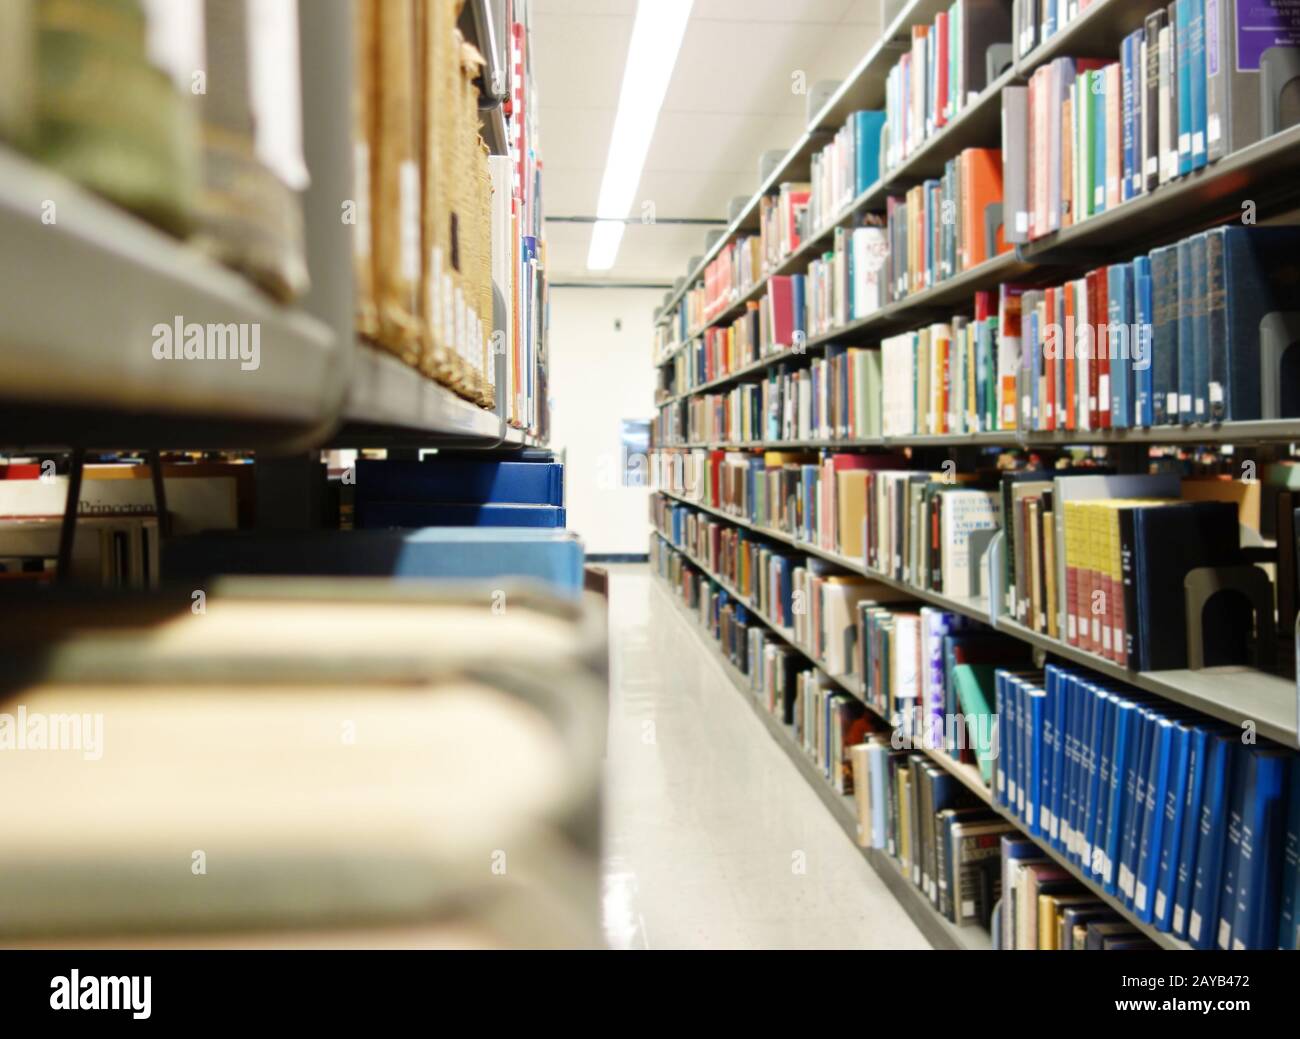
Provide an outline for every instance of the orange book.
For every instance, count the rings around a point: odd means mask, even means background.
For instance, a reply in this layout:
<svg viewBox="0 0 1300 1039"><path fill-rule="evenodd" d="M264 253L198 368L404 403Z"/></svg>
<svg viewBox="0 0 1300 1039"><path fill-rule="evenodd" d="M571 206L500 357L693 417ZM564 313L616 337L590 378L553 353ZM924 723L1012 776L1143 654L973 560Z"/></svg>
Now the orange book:
<svg viewBox="0 0 1300 1039"><path fill-rule="evenodd" d="M989 258L985 237L985 216L988 205L1001 202L1003 197L1001 153L999 149L971 148L962 152L960 158L962 202L962 247L960 257L962 269L970 269ZM1004 252L1008 248L1001 227L995 242L996 253Z"/></svg>

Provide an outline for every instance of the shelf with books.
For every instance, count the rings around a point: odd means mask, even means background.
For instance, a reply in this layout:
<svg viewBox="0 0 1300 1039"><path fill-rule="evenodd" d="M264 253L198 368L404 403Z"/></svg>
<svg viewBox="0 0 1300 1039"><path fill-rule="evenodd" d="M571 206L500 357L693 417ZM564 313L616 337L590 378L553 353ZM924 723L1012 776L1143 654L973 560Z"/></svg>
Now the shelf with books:
<svg viewBox="0 0 1300 1039"><path fill-rule="evenodd" d="M1045 39L1041 39L1042 25L1027 29L1039 42L1022 55L1018 38L1016 68L1021 76L1027 76L1037 67L1060 55L1113 57L1125 36L1142 26L1147 14L1166 5L1156 0L1092 0L1069 21ZM1017 24L1017 34L1027 32L1023 20ZM1026 8L1017 3L1017 12L1022 15Z"/></svg>
<svg viewBox="0 0 1300 1039"><path fill-rule="evenodd" d="M1242 666L1143 672L1130 671L1094 654L1035 631L1005 616L999 616L993 624L996 629L1030 643L1047 652L1083 665L1100 674L1132 685L1235 725L1251 725L1258 735L1292 748L1300 747L1300 691L1295 680Z"/></svg>
<svg viewBox="0 0 1300 1039"><path fill-rule="evenodd" d="M748 303L761 298L771 278L801 271L832 239L837 228L849 225L865 213L883 209L888 195L905 187L943 174L946 161L964 149L996 141L1001 117L999 101L1002 88L1016 79L1015 69L1009 68L943 128L926 140L917 151L861 193L837 215L816 231L743 294L690 333L693 339L706 329L740 316ZM720 242L704 263L724 246ZM664 310L672 309L675 299ZM698 280L698 270L691 278Z"/></svg>
<svg viewBox="0 0 1300 1039"><path fill-rule="evenodd" d="M1013 250L991 257L977 265L886 305L869 315L822 334L808 337L806 347L811 349L833 342L851 343L858 338L869 340L887 330L897 330L922 320L922 313L938 307L961 306L978 290L994 288L1002 282L1013 281L1030 271L1033 265L1018 258Z"/></svg>
<svg viewBox="0 0 1300 1039"><path fill-rule="evenodd" d="M1091 878L1084 875L1078 866L1042 839L1026 834L1045 854L1066 870L1092 894L1102 901L1148 938L1164 949L1174 951L1192 951L1192 946L1153 926L1144 922L1118 899L1106 893L1103 887ZM990 807L999 815L1018 826L1023 822L995 802Z"/></svg>
<svg viewBox="0 0 1300 1039"><path fill-rule="evenodd" d="M706 266L741 230L754 229L759 202L781 182L801 172L813 152L825 143L827 134L838 130L856 110L884 108L886 78L906 49L911 25L931 23L937 14L949 11L951 0L910 0L810 121L807 128L723 232L663 305L659 323L666 323L675 307L701 278ZM972 109L964 109L948 128L934 135L918 154L861 194L841 217L817 234L823 242L836 225L862 212L881 206L892 182L924 176L933 161L942 169L941 155L959 150L965 140L980 140L980 134L992 133L997 120L996 90L985 91ZM712 318L710 323L722 319L722 315ZM781 266L792 261L788 256Z"/></svg>
<svg viewBox="0 0 1300 1039"><path fill-rule="evenodd" d="M887 584L932 605L978 620L1054 655L1074 661L1108 677L1123 681L1230 723L1253 725L1258 735L1290 747L1300 747L1300 689L1292 679L1242 666L1146 672L1133 672L1096 655L1033 630L1005 616L991 618L987 601L949 596L919 588L872 571L857 560L817 547L780 532L765 528L721 510L665 491L658 491L666 497L805 552L833 562L847 570Z"/></svg>
<svg viewBox="0 0 1300 1039"><path fill-rule="evenodd" d="M867 568L861 560L809 543L780 531L758 525L720 509L658 489L660 494L683 505L701 510L727 522L788 545L796 550L831 562L848 571L892 587L927 603L971 618L986 624L990 623L987 603L983 600L949 596L926 589L922 589Z"/></svg>
<svg viewBox="0 0 1300 1039"><path fill-rule="evenodd" d="M1227 445L1300 442L1300 419L1233 421L1210 426L1200 425L1183 426L1169 425L1124 429L1077 431L1024 431L1010 430L949 434L920 434L863 438L750 441L746 442L704 441L655 445L655 449L672 450L704 449L742 450L828 449L832 450L875 449L883 447L924 447L947 448L976 447L1037 448L1088 446L1211 444ZM662 406L681 398L660 402Z"/></svg>
<svg viewBox="0 0 1300 1039"><path fill-rule="evenodd" d="M1018 80L1018 72L1009 67L961 110L947 125L925 140L913 154L885 174L883 180L892 189L905 182L916 182L943 175L946 162L966 148L992 145L998 143L1001 123L1001 92L1004 87Z"/></svg>
<svg viewBox="0 0 1300 1039"><path fill-rule="evenodd" d="M1066 259L1070 250L1093 249L1114 253L1117 236L1122 236L1126 253L1137 252L1143 244L1161 244L1167 240L1188 235L1232 217L1241 218L1248 203L1262 219L1272 205L1284 201L1295 202L1300 195L1300 126L1292 126L1106 210L1018 247L1020 255L1030 262L1049 262L1058 257Z"/></svg>
<svg viewBox="0 0 1300 1039"><path fill-rule="evenodd" d="M839 127L854 110L883 107L886 82L890 71L910 44L910 28L914 25L929 25L940 12L948 12L952 0L907 0L891 23L883 28L877 42L863 57L813 118L811 125L824 128Z"/></svg>
<svg viewBox="0 0 1300 1039"><path fill-rule="evenodd" d="M835 820L881 878L928 940L938 948L974 950L988 950L992 948L990 933L978 927L958 927L937 912L926 897L904 874L898 863L889 855L876 849L861 847L858 841L858 822L853 797L834 790L787 729L758 703L748 689L745 677L723 654L697 621L677 599L668 583L660 578L657 583L678 614L689 626L710 655L720 666L735 689L753 709L777 744L782 748L805 780L826 806Z"/></svg>
<svg viewBox="0 0 1300 1039"><path fill-rule="evenodd" d="M163 442L169 447L256 444L265 430L268 440L293 440L318 433L336 414L350 344L340 342L328 324L301 308L279 304L239 274L35 162L0 146L0 369L0 411L7 443L68 443L82 438L83 424L75 416L88 416L84 436L94 439L108 428L117 434L111 442ZM202 356L184 357L190 335L197 335Z"/></svg>
<svg viewBox="0 0 1300 1039"><path fill-rule="evenodd" d="M490 444L502 436L502 423L495 412L487 410L463 398L392 356L366 344L358 343L343 418L343 431L336 438L350 446L365 446L426 440L462 440ZM523 430L507 426L502 443L513 446L535 445L539 441Z"/></svg>

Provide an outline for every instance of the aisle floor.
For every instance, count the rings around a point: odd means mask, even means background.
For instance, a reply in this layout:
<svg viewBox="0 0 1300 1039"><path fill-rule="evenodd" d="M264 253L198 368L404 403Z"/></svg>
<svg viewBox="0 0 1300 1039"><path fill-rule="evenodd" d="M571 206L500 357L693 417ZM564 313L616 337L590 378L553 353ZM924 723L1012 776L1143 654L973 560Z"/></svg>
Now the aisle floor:
<svg viewBox="0 0 1300 1039"><path fill-rule="evenodd" d="M611 948L930 948L927 942L700 640L701 636L646 566L611 567L611 713L605 794L604 918L607 939Z"/></svg>

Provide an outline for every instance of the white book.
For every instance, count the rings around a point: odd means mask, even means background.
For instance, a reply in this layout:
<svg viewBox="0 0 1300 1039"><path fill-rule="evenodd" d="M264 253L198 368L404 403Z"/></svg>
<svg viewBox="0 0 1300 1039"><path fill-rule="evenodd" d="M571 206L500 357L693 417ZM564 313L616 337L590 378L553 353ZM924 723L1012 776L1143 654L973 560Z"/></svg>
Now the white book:
<svg viewBox="0 0 1300 1039"><path fill-rule="evenodd" d="M974 490L951 490L944 492L941 508L941 537L943 546L942 575L944 589L950 591L970 588L970 566L978 564L978 560L971 560L970 535L975 530L999 529L1000 525L1000 501L997 492Z"/></svg>
<svg viewBox="0 0 1300 1039"><path fill-rule="evenodd" d="M1160 155L1159 183L1165 183L1177 176L1178 164L1177 119L1175 108L1175 97L1172 87L1174 29L1167 25L1159 29L1159 87L1158 144Z"/></svg>

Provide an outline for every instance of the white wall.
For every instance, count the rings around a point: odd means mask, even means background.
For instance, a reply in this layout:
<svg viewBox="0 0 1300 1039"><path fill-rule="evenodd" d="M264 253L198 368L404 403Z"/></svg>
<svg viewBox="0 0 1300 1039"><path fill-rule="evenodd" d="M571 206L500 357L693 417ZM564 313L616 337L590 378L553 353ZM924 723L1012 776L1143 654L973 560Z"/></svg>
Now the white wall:
<svg viewBox="0 0 1300 1039"><path fill-rule="evenodd" d="M550 289L549 365L552 406L552 448L565 451L567 520L569 527L580 534L588 554L646 553L649 538L648 489L622 486L620 475L621 420L654 418L654 379L652 366L653 310L662 300L664 290L563 287Z"/></svg>

